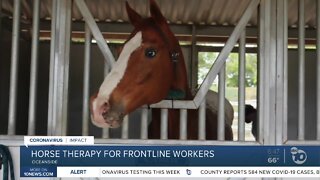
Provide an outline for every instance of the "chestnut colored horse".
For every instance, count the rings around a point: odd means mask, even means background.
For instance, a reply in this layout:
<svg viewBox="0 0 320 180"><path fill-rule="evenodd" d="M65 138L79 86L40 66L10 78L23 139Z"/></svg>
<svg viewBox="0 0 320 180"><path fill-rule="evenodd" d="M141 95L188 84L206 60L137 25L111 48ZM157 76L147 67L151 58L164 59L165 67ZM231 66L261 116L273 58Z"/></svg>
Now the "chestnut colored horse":
<svg viewBox="0 0 320 180"><path fill-rule="evenodd" d="M108 128L106 127L116 128L120 126L125 115L146 104L151 104L156 103L166 98L171 99L192 99L191 93L188 87L185 64L181 49L178 41L172 32L154 0L150 0L150 11L151 17L147 18L143 18L126 3L126 8L128 15L130 21L134 27L133 31L123 47L118 59L110 73L106 76L97 94L91 97L91 103L92 121L97 127ZM212 107L216 109L207 109L206 114L206 135L207 139L217 139L217 93L209 92L210 98L208 102L207 108ZM169 109L168 116L168 139L179 139L179 110ZM188 139L197 139L198 135L198 110L188 110L188 118L187 123ZM149 138L160 138L160 109L152 109L153 120L149 126ZM233 116L233 108L226 99L226 113L227 122L225 126L225 139L232 140L233 137L231 127Z"/></svg>

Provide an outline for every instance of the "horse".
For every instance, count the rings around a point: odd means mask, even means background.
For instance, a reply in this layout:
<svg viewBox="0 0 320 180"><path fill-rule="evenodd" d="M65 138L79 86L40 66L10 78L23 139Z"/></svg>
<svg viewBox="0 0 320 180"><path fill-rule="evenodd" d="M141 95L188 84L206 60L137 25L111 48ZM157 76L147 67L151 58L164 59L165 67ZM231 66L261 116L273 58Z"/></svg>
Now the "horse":
<svg viewBox="0 0 320 180"><path fill-rule="evenodd" d="M153 104L165 99L189 100L193 99L188 83L185 63L181 48L177 39L169 27L166 20L154 0L149 1L151 17L144 18L130 7L126 1L126 9L129 20L134 27L134 29L129 36L122 49L117 60L109 74L105 78L99 89L98 93L94 94L91 98L90 104L92 124L102 128L116 128L120 126L125 115L144 105ZM218 96L216 92L209 92L207 96L206 123L206 139L217 139L217 118ZM168 109L168 139L179 139L179 110L173 109ZM198 110L188 110L187 129L187 139L198 139ZM160 109L152 109L152 120L149 125L148 138L153 139L160 139ZM233 136L231 126L233 118L233 109L229 101L225 100L226 113L225 140L232 140Z"/></svg>
<svg viewBox="0 0 320 180"><path fill-rule="evenodd" d="M257 111L252 105L246 104L245 107L245 122L249 124L252 122L252 127L251 132L255 139L258 140L258 116L257 118L258 114Z"/></svg>

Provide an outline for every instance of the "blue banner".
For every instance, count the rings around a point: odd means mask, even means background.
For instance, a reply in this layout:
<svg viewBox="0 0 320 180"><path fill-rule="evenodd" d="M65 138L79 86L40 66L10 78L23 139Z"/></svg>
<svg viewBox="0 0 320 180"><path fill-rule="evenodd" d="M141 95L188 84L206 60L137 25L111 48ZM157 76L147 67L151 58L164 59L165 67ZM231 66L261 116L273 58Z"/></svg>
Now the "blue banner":
<svg viewBox="0 0 320 180"><path fill-rule="evenodd" d="M143 167L150 166L190 166L194 167L201 166L257 166L320 166L320 146L28 146L30 147L20 146L20 155L21 177L26 177L30 176L37 177L56 177L56 167L67 166L87 166L85 167L103 166L107 167L114 166L139 166Z"/></svg>

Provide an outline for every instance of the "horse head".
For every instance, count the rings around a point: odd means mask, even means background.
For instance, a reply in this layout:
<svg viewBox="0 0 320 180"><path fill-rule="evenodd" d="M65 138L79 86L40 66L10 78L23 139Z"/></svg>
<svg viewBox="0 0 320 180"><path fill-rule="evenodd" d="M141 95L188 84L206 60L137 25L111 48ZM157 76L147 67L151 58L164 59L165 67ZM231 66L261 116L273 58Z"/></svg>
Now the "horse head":
<svg viewBox="0 0 320 180"><path fill-rule="evenodd" d="M120 126L125 115L133 111L143 105L156 103L167 97L171 98L182 99L188 94L187 90L188 88L186 71L181 49L178 41L170 29L166 20L154 0L150 0L150 11L151 17L143 18L126 3L126 8L129 19L134 28L120 53L118 58L111 71L105 78L97 94L91 97L91 114L93 123L99 127L108 127L115 128ZM172 95L177 97L170 97Z"/></svg>

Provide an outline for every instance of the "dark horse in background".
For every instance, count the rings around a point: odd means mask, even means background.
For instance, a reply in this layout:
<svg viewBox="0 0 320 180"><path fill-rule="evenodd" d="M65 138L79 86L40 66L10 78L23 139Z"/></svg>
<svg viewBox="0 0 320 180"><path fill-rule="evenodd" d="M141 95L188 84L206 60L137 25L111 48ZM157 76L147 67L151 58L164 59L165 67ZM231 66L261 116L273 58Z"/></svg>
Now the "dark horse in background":
<svg viewBox="0 0 320 180"><path fill-rule="evenodd" d="M180 99L189 100L193 99L191 92L188 86L185 64L181 48L178 41L172 32L154 0L150 0L150 11L151 17L143 18L126 3L127 14L131 23L135 28L124 45L118 59L110 73L106 76L99 90L99 92L91 97L91 111L92 121L96 126L104 128L116 128L121 125L124 116L142 106L148 104L156 103L164 99ZM206 123L206 139L217 139L217 120L218 98L217 93L210 91L207 96ZM179 139L179 110L169 109L168 114L168 139ZM188 110L187 129L187 139L198 139L198 110ZM160 109L152 109L152 120L149 126L149 138L156 139L160 137ZM229 101L225 100L225 115L226 119L225 130L225 140L232 140L233 136L231 127L233 118L233 109Z"/></svg>

